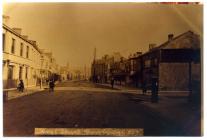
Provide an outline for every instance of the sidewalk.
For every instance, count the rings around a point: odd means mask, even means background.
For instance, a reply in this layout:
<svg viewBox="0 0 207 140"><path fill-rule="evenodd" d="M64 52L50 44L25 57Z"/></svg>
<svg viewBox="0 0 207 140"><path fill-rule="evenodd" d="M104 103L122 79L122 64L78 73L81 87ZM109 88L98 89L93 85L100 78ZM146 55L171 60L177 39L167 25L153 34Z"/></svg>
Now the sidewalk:
<svg viewBox="0 0 207 140"><path fill-rule="evenodd" d="M10 100L21 97L29 95L37 92L42 91L46 89L48 89L48 85L42 85L42 88L39 87L41 86L34 86L25 88L23 93L18 91L16 88L11 89L7 90L9 89L4 90L7 91L7 95L3 98L6 98L7 101ZM59 84L59 81L56 81L55 84Z"/></svg>
<svg viewBox="0 0 207 140"><path fill-rule="evenodd" d="M142 90L138 88L133 87L129 87L118 85L114 85L113 89L120 90L122 92L124 92L136 94L140 94ZM106 87L111 88L111 84L101 83L96 83L94 84Z"/></svg>
<svg viewBox="0 0 207 140"><path fill-rule="evenodd" d="M46 87L47 86L43 86L40 90L40 86L33 86L35 87L31 87L25 88L24 92L20 92L16 89L12 90L8 90L7 93L7 100L10 100L15 98L19 98L20 97L29 95L35 93L39 91L43 91Z"/></svg>
<svg viewBox="0 0 207 140"><path fill-rule="evenodd" d="M189 93L189 91L159 91L159 96L174 97L187 97ZM114 85L114 89L120 90L124 92L139 94L142 94L142 89L140 88L125 86L118 85ZM111 84L101 83L95 83L95 84L107 87L111 87ZM151 91L149 90L148 89L146 95L151 95Z"/></svg>

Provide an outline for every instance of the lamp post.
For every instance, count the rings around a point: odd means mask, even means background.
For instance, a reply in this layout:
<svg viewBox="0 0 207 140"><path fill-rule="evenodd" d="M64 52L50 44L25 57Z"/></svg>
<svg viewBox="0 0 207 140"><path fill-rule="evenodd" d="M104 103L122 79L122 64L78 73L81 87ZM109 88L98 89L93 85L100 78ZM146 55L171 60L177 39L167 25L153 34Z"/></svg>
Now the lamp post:
<svg viewBox="0 0 207 140"><path fill-rule="evenodd" d="M43 58L39 59L41 60L41 64L40 73L41 78L40 79L40 89L42 89L42 68L43 62Z"/></svg>

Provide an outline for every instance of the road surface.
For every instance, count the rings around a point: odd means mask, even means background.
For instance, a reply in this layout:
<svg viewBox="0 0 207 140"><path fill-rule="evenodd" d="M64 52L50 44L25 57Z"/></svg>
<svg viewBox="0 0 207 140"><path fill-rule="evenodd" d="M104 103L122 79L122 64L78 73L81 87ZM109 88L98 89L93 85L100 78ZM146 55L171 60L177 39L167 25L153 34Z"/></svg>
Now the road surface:
<svg viewBox="0 0 207 140"><path fill-rule="evenodd" d="M138 95L124 92L118 90L84 81L71 81L58 84L54 93L50 93L46 90L34 93L34 94L11 100L5 103L3 107L3 122L4 136L34 136L34 128L144 128L144 136L174 136L185 135L180 128L165 118L163 118L158 115L152 110L143 104L143 102L148 102L148 99L144 100L135 98Z"/></svg>

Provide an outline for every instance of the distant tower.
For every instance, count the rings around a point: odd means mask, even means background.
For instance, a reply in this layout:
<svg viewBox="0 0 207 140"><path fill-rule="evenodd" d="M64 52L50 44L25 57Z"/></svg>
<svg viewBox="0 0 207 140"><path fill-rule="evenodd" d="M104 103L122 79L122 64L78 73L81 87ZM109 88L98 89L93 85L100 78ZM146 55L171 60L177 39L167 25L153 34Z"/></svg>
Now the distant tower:
<svg viewBox="0 0 207 140"><path fill-rule="evenodd" d="M84 66L84 77L86 81L86 63Z"/></svg>
<svg viewBox="0 0 207 140"><path fill-rule="evenodd" d="M96 59L96 48L94 48L94 63Z"/></svg>
<svg viewBox="0 0 207 140"><path fill-rule="evenodd" d="M67 69L69 69L69 63L68 61L66 65Z"/></svg>
<svg viewBox="0 0 207 140"><path fill-rule="evenodd" d="M94 83L95 81L95 77L96 73L95 75L96 71L95 69L97 68L95 68L96 54L96 48L94 48L94 58L92 66L92 71L91 72Z"/></svg>

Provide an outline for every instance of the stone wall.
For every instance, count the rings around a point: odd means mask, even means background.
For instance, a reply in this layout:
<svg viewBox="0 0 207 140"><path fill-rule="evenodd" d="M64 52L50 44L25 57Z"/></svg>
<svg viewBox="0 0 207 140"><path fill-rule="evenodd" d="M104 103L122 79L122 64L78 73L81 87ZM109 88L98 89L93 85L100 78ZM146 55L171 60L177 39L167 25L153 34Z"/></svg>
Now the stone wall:
<svg viewBox="0 0 207 140"><path fill-rule="evenodd" d="M189 80L189 64L187 63L160 63L159 66L159 89L162 90L188 90ZM197 80L197 81L200 80L200 64L196 64L192 63L192 81Z"/></svg>

